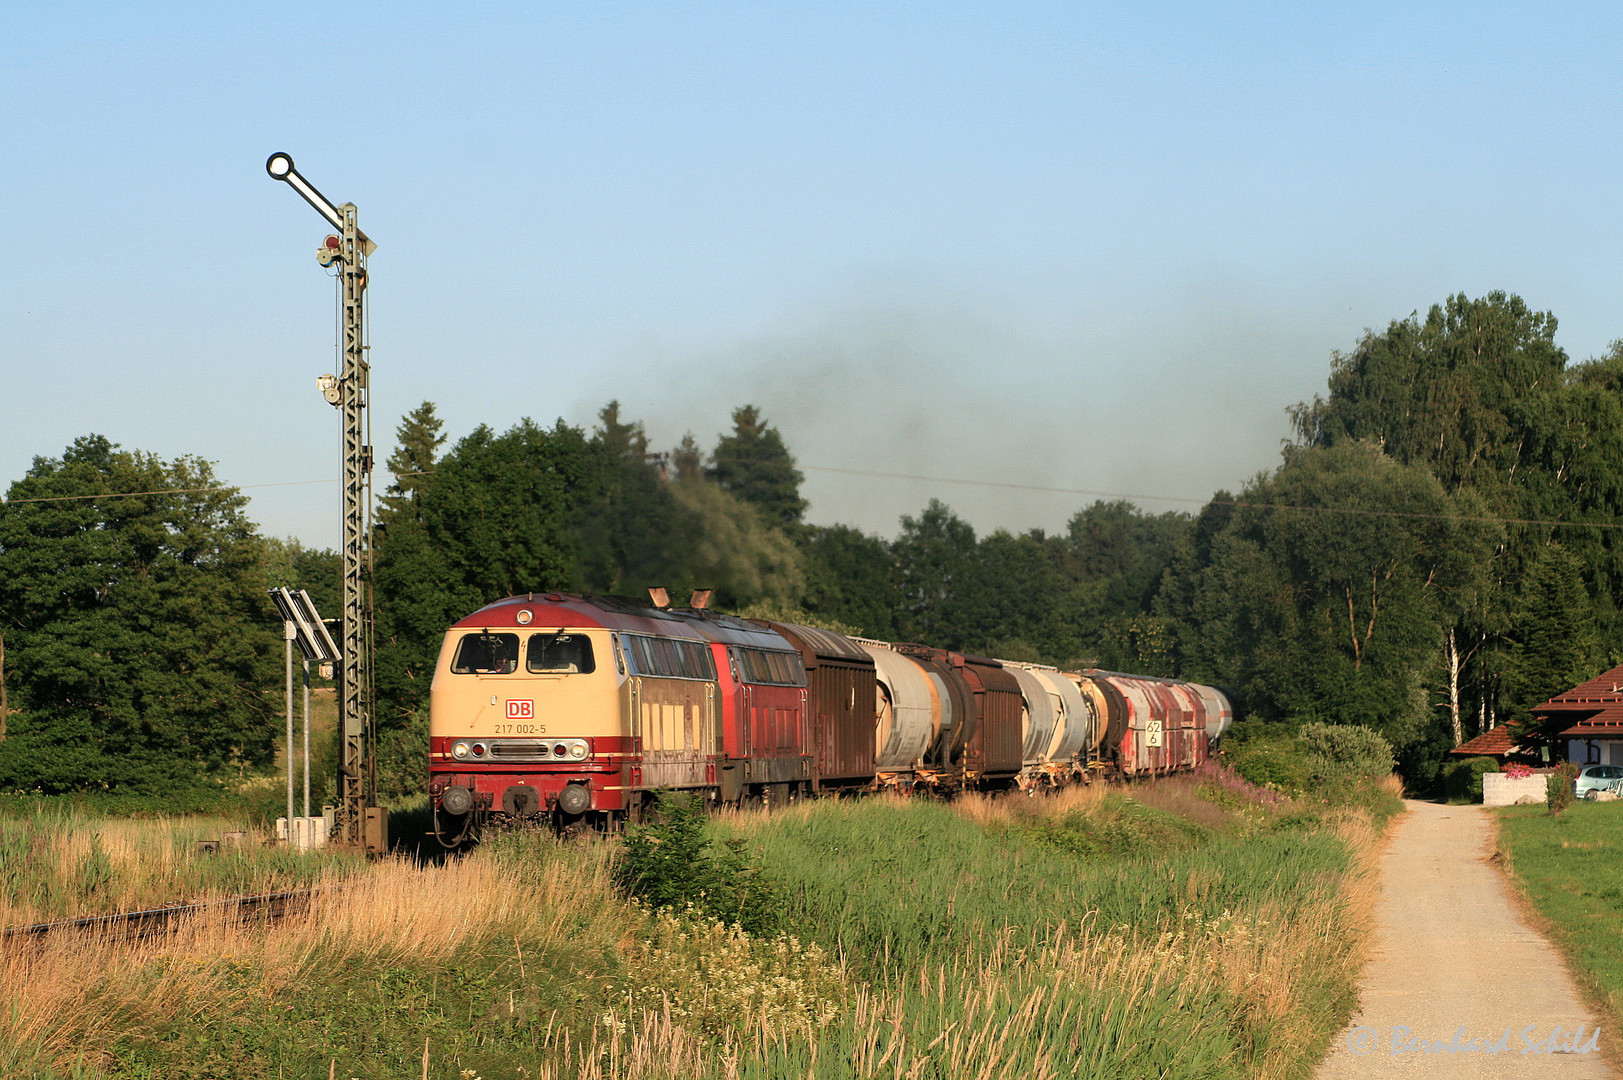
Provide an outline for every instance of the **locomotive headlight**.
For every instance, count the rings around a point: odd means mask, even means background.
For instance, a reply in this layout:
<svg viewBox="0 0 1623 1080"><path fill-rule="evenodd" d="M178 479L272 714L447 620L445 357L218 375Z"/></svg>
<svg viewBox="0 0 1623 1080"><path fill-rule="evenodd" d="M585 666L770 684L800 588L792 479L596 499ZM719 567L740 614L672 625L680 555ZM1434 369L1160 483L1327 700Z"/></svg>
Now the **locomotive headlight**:
<svg viewBox="0 0 1623 1080"><path fill-rule="evenodd" d="M587 755L587 745L583 742L576 742L570 748L569 755L572 759L579 760L584 759Z"/></svg>
<svg viewBox="0 0 1623 1080"><path fill-rule="evenodd" d="M471 748L473 756L478 757L483 757L486 753L486 744L475 742Z"/></svg>
<svg viewBox="0 0 1623 1080"><path fill-rule="evenodd" d="M451 750L451 756L458 760L467 760L470 755L470 747L467 741L460 740L453 743Z"/></svg>

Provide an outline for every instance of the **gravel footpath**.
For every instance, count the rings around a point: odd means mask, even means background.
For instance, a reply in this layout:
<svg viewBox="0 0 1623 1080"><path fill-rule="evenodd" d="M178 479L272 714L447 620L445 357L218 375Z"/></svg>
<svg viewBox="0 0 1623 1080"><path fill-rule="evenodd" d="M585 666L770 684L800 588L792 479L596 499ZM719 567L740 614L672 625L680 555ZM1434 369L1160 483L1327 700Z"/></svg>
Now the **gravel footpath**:
<svg viewBox="0 0 1623 1080"><path fill-rule="evenodd" d="M1581 999L1556 949L1521 918L1502 874L1489 861L1494 826L1483 808L1406 801L1407 814L1396 822L1381 864L1382 885L1372 957L1360 978L1360 1013L1333 1042L1315 1080L1397 1077L1458 1078L1606 1078L1616 1075L1600 1054L1593 1013ZM1606 1054L1616 1057L1617 1047L1605 1046Z"/></svg>

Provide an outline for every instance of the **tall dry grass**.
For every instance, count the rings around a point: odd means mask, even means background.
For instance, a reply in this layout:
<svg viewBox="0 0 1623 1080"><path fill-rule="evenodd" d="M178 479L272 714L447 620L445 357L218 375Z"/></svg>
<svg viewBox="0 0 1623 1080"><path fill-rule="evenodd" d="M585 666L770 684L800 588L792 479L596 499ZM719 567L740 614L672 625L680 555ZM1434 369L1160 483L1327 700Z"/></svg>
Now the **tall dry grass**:
<svg viewBox="0 0 1623 1080"><path fill-rule="evenodd" d="M145 942L122 942L94 933L61 934L0 951L0 999L10 1004L0 1015L0 1075L50 1074L108 1065L106 1047L130 1038L232 1016L275 1015L295 987L331 978L349 962L380 959L443 965L475 944L502 941L516 970L523 972L526 952L567 952L579 944L579 922L584 916L612 929L621 948L632 951L640 938L640 919L613 900L609 879L610 851L603 845L581 846L552 861L528 869L515 860L471 858L426 868L398 860L379 861L358 871L333 866L319 879L309 912L263 929L198 916L175 934Z"/></svg>
<svg viewBox="0 0 1623 1080"><path fill-rule="evenodd" d="M355 854L330 848L304 852L266 846L264 832L248 830L242 844L225 846L216 854L199 853L198 840L217 840L242 826L222 818L117 819L66 810L0 818L0 927L12 927L60 918L120 912L184 901L196 902L302 885L335 868L362 865Z"/></svg>

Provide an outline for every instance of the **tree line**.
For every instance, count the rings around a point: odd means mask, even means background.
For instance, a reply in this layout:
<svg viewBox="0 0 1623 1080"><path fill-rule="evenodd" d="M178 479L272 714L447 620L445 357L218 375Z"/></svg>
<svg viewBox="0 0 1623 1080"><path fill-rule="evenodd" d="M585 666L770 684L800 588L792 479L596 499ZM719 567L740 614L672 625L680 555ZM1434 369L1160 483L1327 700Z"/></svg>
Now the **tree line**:
<svg viewBox="0 0 1623 1080"><path fill-rule="evenodd" d="M691 434L667 452L652 448L642 425L611 401L590 428L523 421L503 433L481 426L451 444L430 401L401 420L374 536L379 724L399 729L421 710L444 626L491 600L518 592L559 590L638 596L649 586L716 589L716 606L1011 659L1192 678L1224 685L1259 722L1361 724L1388 737L1411 779L1429 780L1447 749L1614 663L1623 575L1617 527L1623 498L1623 347L1575 365L1554 342L1556 319L1507 294L1458 296L1372 332L1332 360L1327 394L1292 408L1293 433L1277 466L1193 513L1148 513L1123 500L1081 507L1061 531L977 532L947 505L934 499L887 539L848 526L807 524L796 458L756 406L742 405L707 453ZM38 459L0 507L0 703L0 788L154 785L263 765L274 751L279 627L263 595L268 583L307 586L324 610L337 611L337 555L261 537L243 515L244 500L193 457L167 462L86 436L57 459Z"/></svg>

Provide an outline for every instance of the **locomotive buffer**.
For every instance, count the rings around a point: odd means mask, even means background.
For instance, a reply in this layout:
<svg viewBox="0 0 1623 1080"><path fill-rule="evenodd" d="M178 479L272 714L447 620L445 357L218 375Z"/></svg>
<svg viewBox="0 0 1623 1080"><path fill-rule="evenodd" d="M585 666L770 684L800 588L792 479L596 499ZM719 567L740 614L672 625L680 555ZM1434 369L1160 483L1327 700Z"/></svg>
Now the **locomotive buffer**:
<svg viewBox="0 0 1623 1080"><path fill-rule="evenodd" d="M367 444L369 370L363 302L367 282L366 261L376 246L357 226L357 208L352 202L335 207L296 171L290 155L276 152L265 163L270 177L288 184L340 233L327 236L317 256L322 267L338 265L341 294L342 372L339 376L323 375L318 381L327 401L341 410L343 482L342 539L342 602L340 642L338 804L335 809L334 842L378 853L387 851L386 816L377 804L374 747L376 734L373 710L373 617L371 555L371 447Z"/></svg>

